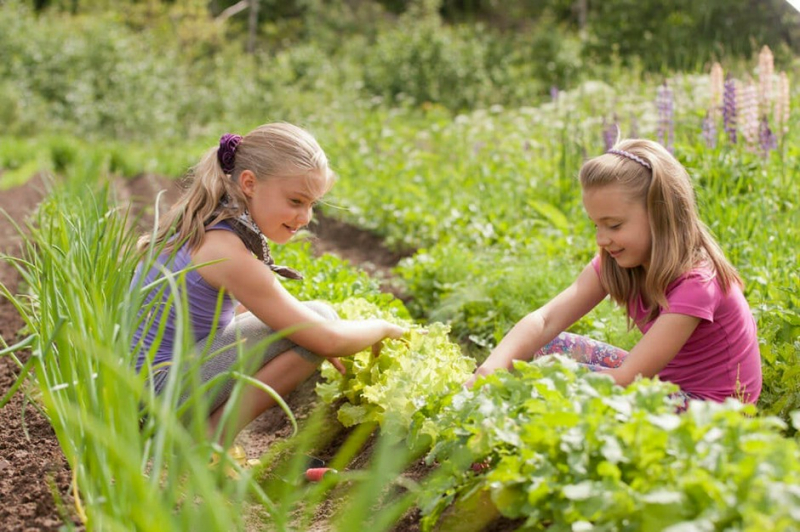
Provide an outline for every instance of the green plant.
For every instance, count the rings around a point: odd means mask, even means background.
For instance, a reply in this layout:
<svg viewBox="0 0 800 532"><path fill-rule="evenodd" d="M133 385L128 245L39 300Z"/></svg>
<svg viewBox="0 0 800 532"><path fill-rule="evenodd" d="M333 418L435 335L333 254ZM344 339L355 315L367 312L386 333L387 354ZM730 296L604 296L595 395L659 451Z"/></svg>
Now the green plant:
<svg viewBox="0 0 800 532"><path fill-rule="evenodd" d="M781 437L782 422L775 418L753 416L755 410L732 400L724 404L700 401L690 403L687 413L676 414L669 398L675 385L642 379L622 389L606 376L592 373L568 360L557 357L543 359L532 364L518 362L512 372L498 372L476 382L474 390L458 392L418 413L412 433L434 445L426 459L452 471L423 500L430 501L423 508L423 530L431 530L452 503L454 516L469 508L473 495L483 493L504 516L524 519L525 530L567 530L595 528L611 530L662 530L672 526L723 526L735 531L764 527L774 530L793 530L799 502L796 479L800 450L796 441ZM463 454L468 453L466 463L486 464L486 468L465 468Z"/></svg>

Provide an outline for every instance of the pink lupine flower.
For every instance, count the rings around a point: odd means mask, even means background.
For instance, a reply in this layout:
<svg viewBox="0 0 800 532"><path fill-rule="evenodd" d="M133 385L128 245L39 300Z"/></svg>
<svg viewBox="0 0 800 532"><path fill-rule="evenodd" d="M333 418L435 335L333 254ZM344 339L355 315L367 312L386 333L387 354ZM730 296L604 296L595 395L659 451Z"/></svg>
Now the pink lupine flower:
<svg viewBox="0 0 800 532"><path fill-rule="evenodd" d="M712 121L720 115L722 108L724 87L723 70L719 62L715 62L712 66L710 76L710 102L709 109Z"/></svg>
<svg viewBox="0 0 800 532"><path fill-rule="evenodd" d="M789 85L789 81L786 72L781 72L778 79L775 104L774 117L775 130L774 132L776 136L781 137L788 133L790 108Z"/></svg>
<svg viewBox="0 0 800 532"><path fill-rule="evenodd" d="M774 72L774 57L769 47L765 45L762 49L759 55L758 75L759 79L758 102L759 103L760 115L768 115L772 101L772 80Z"/></svg>
<svg viewBox="0 0 800 532"><path fill-rule="evenodd" d="M742 135L749 149L754 151L759 139L759 131L758 104L756 87L750 83L742 89L739 112Z"/></svg>

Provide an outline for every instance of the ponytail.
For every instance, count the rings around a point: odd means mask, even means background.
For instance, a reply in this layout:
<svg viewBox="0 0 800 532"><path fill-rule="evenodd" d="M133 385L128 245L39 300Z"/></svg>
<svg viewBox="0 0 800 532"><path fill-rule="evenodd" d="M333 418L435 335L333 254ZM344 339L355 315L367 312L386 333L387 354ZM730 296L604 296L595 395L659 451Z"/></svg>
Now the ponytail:
<svg viewBox="0 0 800 532"><path fill-rule="evenodd" d="M192 168L187 175L193 181L181 197L160 220L155 235L145 234L138 241L138 251L143 252L152 244L159 245L171 239L164 247L165 251L169 251L176 242L186 242L191 250L197 247L203 239L206 226L215 224L221 221L239 216L242 212L246 203L239 187L230 177L223 172L218 159L218 147L207 150L199 163ZM233 199L222 205L222 199L226 197Z"/></svg>

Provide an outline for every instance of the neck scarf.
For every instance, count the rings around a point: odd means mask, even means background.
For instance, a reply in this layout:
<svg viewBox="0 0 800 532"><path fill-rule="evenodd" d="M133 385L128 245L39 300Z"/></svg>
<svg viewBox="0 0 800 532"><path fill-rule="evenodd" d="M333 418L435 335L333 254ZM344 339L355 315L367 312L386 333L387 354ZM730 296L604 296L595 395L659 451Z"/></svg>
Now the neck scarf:
<svg viewBox="0 0 800 532"><path fill-rule="evenodd" d="M279 275L286 278L298 280L302 280L303 276L300 272L288 267L275 264L274 260L271 256L267 240L247 210L237 218L233 218L226 220L235 232L242 240L247 248L253 253L267 266L274 272Z"/></svg>

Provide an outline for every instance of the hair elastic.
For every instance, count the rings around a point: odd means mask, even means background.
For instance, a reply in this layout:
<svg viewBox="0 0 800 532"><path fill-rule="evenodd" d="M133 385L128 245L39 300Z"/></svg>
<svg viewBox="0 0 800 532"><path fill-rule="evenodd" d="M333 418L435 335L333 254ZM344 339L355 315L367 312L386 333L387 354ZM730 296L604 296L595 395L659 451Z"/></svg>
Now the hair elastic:
<svg viewBox="0 0 800 532"><path fill-rule="evenodd" d="M217 155L218 160L222 169L225 174L230 174L234 171L235 165L235 156L236 150L243 138L242 136L234 134L226 133L220 139Z"/></svg>
<svg viewBox="0 0 800 532"><path fill-rule="evenodd" d="M627 158L636 162L648 169L652 170L650 163L646 161L642 158L634 154L624 150L618 149L611 149L606 152L608 153L618 155Z"/></svg>

